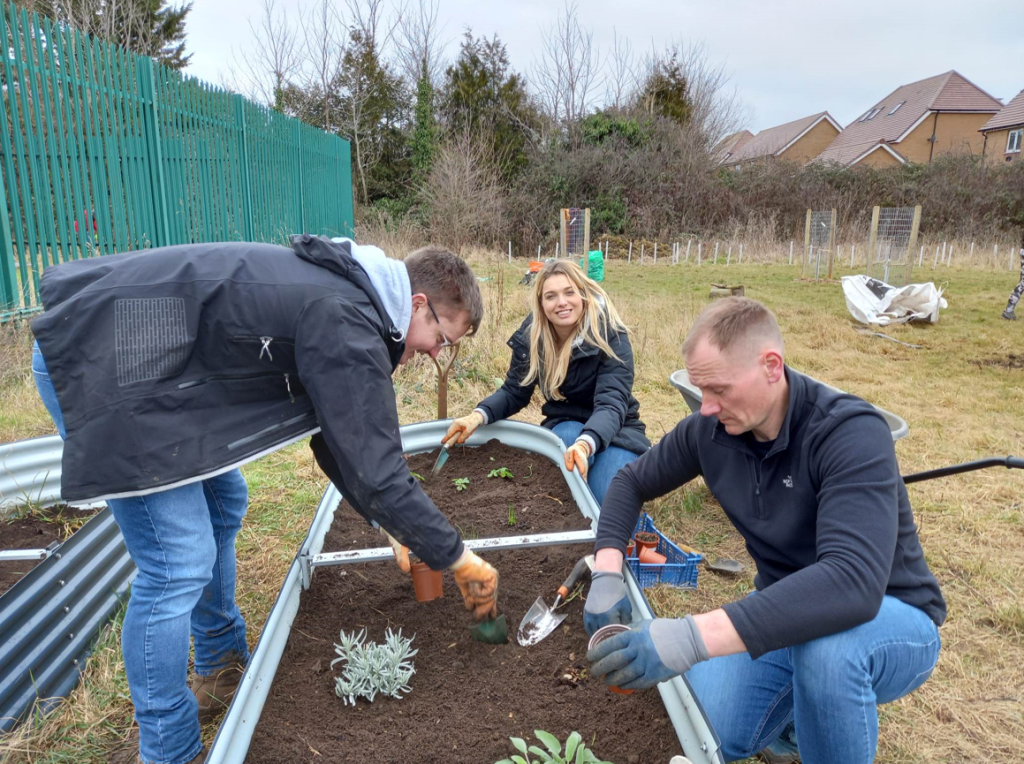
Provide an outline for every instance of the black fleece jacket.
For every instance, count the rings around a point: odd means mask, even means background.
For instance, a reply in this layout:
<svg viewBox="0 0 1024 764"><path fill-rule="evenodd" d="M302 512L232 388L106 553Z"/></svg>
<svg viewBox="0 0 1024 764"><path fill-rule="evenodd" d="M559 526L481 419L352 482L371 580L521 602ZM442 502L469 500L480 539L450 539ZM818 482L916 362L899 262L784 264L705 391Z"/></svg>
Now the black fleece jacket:
<svg viewBox="0 0 1024 764"><path fill-rule="evenodd" d="M758 571L754 582L759 594L728 604L724 607L752 657L847 630L875 618L885 594L921 609L939 626L945 620L946 606L936 580L926 564L888 426L871 405L854 396L837 392L788 368L789 404L786 419L774 444L759 465L745 438L729 435L715 417L688 416L646 454L621 470L610 486L601 511L596 547L624 550L643 503L670 491L701 475L745 541Z"/></svg>

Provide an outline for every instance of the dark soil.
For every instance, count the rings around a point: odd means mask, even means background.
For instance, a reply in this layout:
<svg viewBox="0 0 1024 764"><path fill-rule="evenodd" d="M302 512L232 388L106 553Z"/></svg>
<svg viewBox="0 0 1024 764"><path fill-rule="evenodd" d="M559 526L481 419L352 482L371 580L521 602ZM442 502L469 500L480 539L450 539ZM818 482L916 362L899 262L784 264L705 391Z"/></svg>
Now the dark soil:
<svg viewBox="0 0 1024 764"><path fill-rule="evenodd" d="M995 358L973 361L971 362L980 367L989 366L996 366L1008 369L1024 369L1024 355L1009 353L1006 358Z"/></svg>
<svg viewBox="0 0 1024 764"><path fill-rule="evenodd" d="M444 573L444 597L425 604L415 602L411 581L389 562L317 569L310 591L305 592L275 679L246 760L250 764L294 762L381 764L422 762L490 764L515 753L508 739L512 735L532 741L534 729L549 731L563 741L575 729L602 759L622 764L661 764L682 751L656 689L620 696L587 674L586 635L582 623L582 596L567 603L568 617L556 631L532 648L521 648L515 641L515 628L536 597L542 594L551 602L556 588L590 545L499 551L487 556L501 573L499 607L509 620L510 644L497 646L473 642L469 637L470 620L450 573ZM381 641L388 626L415 637L411 646L417 650L411 693L400 700L379 697L371 704L360 698L356 706L346 705L334 692L336 672L330 665L340 630L367 630L368 639Z"/></svg>
<svg viewBox="0 0 1024 764"><path fill-rule="evenodd" d="M43 549L56 540L63 541L90 516L94 514L93 510L79 511L62 505L34 511L29 516L9 521L0 518L0 550L29 549ZM0 561L0 595L9 589L40 561L16 561L4 562Z"/></svg>
<svg viewBox="0 0 1024 764"><path fill-rule="evenodd" d="M439 451L414 455L408 459L410 469L423 478L423 489L464 538L470 539L588 529L591 521L582 515L557 465L545 457L507 446L495 440L478 447L455 447L446 464L435 478L430 478L430 472ZM326 537L323 550L329 552L378 547L387 545L381 534L366 523L347 502L343 501L336 513L334 522ZM490 471L506 467L514 478L488 477ZM470 478L464 490L459 491L453 481L457 478ZM514 525L510 525L510 502L514 513Z"/></svg>

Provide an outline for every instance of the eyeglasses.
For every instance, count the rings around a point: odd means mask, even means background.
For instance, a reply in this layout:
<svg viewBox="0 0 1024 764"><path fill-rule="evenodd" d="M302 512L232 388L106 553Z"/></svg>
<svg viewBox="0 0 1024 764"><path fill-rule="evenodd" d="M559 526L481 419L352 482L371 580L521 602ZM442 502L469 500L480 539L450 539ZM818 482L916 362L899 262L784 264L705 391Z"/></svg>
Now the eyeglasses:
<svg viewBox="0 0 1024 764"><path fill-rule="evenodd" d="M439 328L438 331L441 337L441 341L437 342L437 344L440 348L449 347L455 344L448 340L448 339L440 328L440 320L428 297L427 299L427 304L433 317Z"/></svg>

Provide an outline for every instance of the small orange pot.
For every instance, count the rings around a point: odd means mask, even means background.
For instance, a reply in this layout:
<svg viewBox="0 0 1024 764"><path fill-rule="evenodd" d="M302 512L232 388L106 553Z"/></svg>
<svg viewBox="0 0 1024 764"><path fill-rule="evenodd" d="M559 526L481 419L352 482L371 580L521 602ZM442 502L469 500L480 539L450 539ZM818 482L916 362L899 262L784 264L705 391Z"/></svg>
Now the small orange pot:
<svg viewBox="0 0 1024 764"><path fill-rule="evenodd" d="M645 547L640 550L638 557L641 564L650 564L661 565L665 564L667 560L666 556L657 552L655 548Z"/></svg>
<svg viewBox="0 0 1024 764"><path fill-rule="evenodd" d="M621 624L609 624L597 630L590 639L588 645L588 651L592 649L603 641L614 635L630 629L629 625ZM634 694L635 690L624 689L610 686L609 689L612 692L625 695Z"/></svg>
<svg viewBox="0 0 1024 764"><path fill-rule="evenodd" d="M413 582L415 596L418 602L428 602L443 596L442 575L441 571L433 571L424 562L416 562L411 564L411 574Z"/></svg>
<svg viewBox="0 0 1024 764"><path fill-rule="evenodd" d="M631 540L627 546L626 551L626 556L630 558L636 556L636 548L635 541Z"/></svg>

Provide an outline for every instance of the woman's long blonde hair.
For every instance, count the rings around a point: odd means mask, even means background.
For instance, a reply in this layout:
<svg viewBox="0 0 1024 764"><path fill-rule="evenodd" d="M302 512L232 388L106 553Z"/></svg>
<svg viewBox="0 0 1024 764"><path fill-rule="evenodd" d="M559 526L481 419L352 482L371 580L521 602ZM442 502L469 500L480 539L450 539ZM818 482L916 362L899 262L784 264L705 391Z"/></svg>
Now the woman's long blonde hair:
<svg viewBox="0 0 1024 764"><path fill-rule="evenodd" d="M580 342L588 343L621 363L621 359L615 354L608 342L609 332L628 331L607 294L599 284L587 277L576 263L570 260L557 260L546 264L538 274L531 300L533 317L529 342L529 368L521 384L525 386L537 381L544 396L550 400L565 400L559 389L565 380L573 347ZM565 275L583 300L583 312L574 336L560 344L557 336L543 309L543 294L546 280L557 275Z"/></svg>

